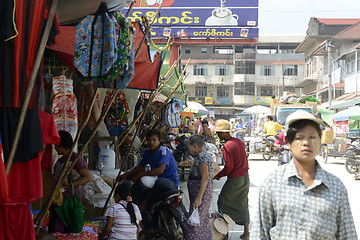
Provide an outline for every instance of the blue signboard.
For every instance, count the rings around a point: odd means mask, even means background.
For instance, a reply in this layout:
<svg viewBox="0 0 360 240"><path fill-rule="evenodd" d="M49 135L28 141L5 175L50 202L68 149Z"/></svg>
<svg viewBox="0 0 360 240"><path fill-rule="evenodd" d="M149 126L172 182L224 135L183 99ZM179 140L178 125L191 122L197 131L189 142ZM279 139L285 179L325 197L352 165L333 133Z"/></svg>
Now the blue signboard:
<svg viewBox="0 0 360 240"><path fill-rule="evenodd" d="M148 19L152 19L159 5L162 4L162 8L158 17L154 22L153 26L164 27L171 27L175 26L180 27L187 27L191 26L206 27L258 27L258 0L137 0L129 16L132 21L140 20L142 15L145 15ZM123 12L127 12L127 8L125 8Z"/></svg>
<svg viewBox="0 0 360 240"><path fill-rule="evenodd" d="M218 28L214 27L174 27L168 28L156 27L151 28L151 33L153 37L165 37L172 36L182 38L258 38L258 28L244 28L238 27L234 28L230 27L229 28L225 27Z"/></svg>

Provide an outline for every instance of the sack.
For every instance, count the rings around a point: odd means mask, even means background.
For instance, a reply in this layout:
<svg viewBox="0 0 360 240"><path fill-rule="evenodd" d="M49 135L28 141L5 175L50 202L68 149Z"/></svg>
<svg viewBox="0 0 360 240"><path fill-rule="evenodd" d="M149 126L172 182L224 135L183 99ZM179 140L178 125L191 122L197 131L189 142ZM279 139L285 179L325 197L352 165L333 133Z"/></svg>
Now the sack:
<svg viewBox="0 0 360 240"><path fill-rule="evenodd" d="M85 208L80 202L78 198L74 193L74 188L71 182L70 183L70 184L72 188L72 197L67 197L63 200L63 204L55 209L56 212L64 224L67 229L70 233L78 233L82 231L84 225L85 219Z"/></svg>
<svg viewBox="0 0 360 240"><path fill-rule="evenodd" d="M61 206L63 202L63 197L62 192L60 188L58 188L52 201L52 204L57 206Z"/></svg>
<svg viewBox="0 0 360 240"><path fill-rule="evenodd" d="M200 219L199 215L198 208L195 208L192 213L191 215L188 219L187 223L192 226L200 226Z"/></svg>

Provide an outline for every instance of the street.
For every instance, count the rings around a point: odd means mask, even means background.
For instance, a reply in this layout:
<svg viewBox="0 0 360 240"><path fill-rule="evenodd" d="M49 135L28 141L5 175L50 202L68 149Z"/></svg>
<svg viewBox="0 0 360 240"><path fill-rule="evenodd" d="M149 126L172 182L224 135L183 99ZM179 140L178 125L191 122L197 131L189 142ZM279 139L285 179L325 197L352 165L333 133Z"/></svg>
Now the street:
<svg viewBox="0 0 360 240"><path fill-rule="evenodd" d="M355 181L354 176L345 171L344 162L345 161L340 158L329 157L328 163L324 164L320 155L317 158L322 167L329 172L340 178L346 187L349 195L349 199L356 228L358 235L360 234L360 206L359 202L360 196L360 181ZM256 213L256 209L258 198L259 187L266 175L277 167L277 161L274 157L269 161L264 161L261 154L251 154L249 157L249 171L250 181L249 204L250 218L252 222ZM213 184L214 192L212 202L209 212L211 213L217 210L217 199L222 187L227 178L223 178L219 181L214 180L214 186ZM241 239L239 238L243 231L243 226L229 227L229 239ZM188 209L189 203L186 183L185 181L181 183L181 189L185 192L184 204ZM250 224L250 232L251 230L251 222Z"/></svg>

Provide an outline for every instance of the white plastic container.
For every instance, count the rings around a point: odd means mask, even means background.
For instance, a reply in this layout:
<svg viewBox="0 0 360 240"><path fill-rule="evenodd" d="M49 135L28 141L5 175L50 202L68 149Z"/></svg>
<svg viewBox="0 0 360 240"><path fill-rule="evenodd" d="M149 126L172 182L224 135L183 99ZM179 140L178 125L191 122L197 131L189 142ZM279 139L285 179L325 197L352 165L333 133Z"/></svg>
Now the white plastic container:
<svg viewBox="0 0 360 240"><path fill-rule="evenodd" d="M99 153L99 160L98 169L102 171L105 170L111 170L115 169L115 151L114 151L108 147L110 146L106 144L105 149L101 149L101 150Z"/></svg>

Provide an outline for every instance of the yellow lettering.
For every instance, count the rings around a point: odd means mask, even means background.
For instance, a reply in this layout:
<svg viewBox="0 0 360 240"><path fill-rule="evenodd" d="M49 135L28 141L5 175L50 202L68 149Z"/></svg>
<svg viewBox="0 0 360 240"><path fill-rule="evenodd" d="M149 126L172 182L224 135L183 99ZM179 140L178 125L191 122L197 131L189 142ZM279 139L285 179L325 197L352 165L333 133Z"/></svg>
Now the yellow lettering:
<svg viewBox="0 0 360 240"><path fill-rule="evenodd" d="M194 31L193 34L195 36L199 36L199 32Z"/></svg>
<svg viewBox="0 0 360 240"><path fill-rule="evenodd" d="M192 12L188 11L184 11L183 13L182 11L182 16L183 16L180 21L182 22L180 23L187 24L191 24L193 22L193 18L188 16L187 14L192 14Z"/></svg>
<svg viewBox="0 0 360 240"><path fill-rule="evenodd" d="M132 13L132 15L133 17L128 16L130 17L127 17L132 21L130 22L135 22L137 20L141 20L141 15L142 17L143 13L139 11L136 11Z"/></svg>
<svg viewBox="0 0 360 240"><path fill-rule="evenodd" d="M211 34L209 35L214 36L216 36L217 35L216 30L217 29L212 29Z"/></svg>
<svg viewBox="0 0 360 240"><path fill-rule="evenodd" d="M154 25L157 21L156 17L154 20L155 12L152 12L150 11L146 13L146 17L150 20L148 21L154 21Z"/></svg>
<svg viewBox="0 0 360 240"><path fill-rule="evenodd" d="M178 21L180 21L178 17L160 17L158 21L161 25L163 22L163 20L166 20L166 24L171 24L169 23L175 24L180 22ZM170 21L174 20L173 21L173 22Z"/></svg>
<svg viewBox="0 0 360 240"><path fill-rule="evenodd" d="M226 29L226 34L224 35L228 36L231 36L230 31L229 29Z"/></svg>
<svg viewBox="0 0 360 240"><path fill-rule="evenodd" d="M195 17L194 19L194 23L199 23L200 21L199 22L200 18L199 17Z"/></svg>

